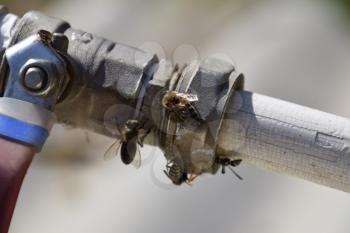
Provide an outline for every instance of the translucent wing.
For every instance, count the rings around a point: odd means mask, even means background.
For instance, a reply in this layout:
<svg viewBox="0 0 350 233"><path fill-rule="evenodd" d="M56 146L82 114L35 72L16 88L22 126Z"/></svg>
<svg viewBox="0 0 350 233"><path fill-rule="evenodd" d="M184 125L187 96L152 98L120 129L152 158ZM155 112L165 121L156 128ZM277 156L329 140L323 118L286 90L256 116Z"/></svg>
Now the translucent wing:
<svg viewBox="0 0 350 233"><path fill-rule="evenodd" d="M113 143L107 150L104 155L104 160L107 161L111 160L120 154L121 141L119 140L115 140L117 141Z"/></svg>
<svg viewBox="0 0 350 233"><path fill-rule="evenodd" d="M182 93L178 93L178 95L190 102L197 102L199 100L197 95L193 94Z"/></svg>
<svg viewBox="0 0 350 233"><path fill-rule="evenodd" d="M136 151L135 156L132 162L132 165L137 169L139 169L141 166L142 160L141 156L140 147L138 144L136 147L137 148Z"/></svg>

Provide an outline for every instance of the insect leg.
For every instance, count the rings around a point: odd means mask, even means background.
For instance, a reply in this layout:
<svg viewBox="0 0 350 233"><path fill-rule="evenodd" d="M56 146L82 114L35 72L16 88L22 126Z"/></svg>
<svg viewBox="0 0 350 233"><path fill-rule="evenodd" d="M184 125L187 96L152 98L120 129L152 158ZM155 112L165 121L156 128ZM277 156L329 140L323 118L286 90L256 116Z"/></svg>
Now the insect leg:
<svg viewBox="0 0 350 233"><path fill-rule="evenodd" d="M237 172L236 173L232 167L229 167L229 168L232 172L239 180L243 180L243 176L242 178Z"/></svg>
<svg viewBox="0 0 350 233"><path fill-rule="evenodd" d="M221 169L222 174L225 174L226 173L225 169L225 165L222 165L222 171Z"/></svg>
<svg viewBox="0 0 350 233"><path fill-rule="evenodd" d="M164 174L171 180L171 178L169 174L168 175L168 171L164 170L163 169Z"/></svg>

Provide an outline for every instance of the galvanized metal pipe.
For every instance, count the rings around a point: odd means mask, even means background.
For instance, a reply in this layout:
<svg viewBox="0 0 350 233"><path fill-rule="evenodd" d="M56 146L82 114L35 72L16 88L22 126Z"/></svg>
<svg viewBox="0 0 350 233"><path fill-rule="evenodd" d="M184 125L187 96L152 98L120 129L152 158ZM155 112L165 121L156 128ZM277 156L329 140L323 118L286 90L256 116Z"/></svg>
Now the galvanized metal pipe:
<svg viewBox="0 0 350 233"><path fill-rule="evenodd" d="M231 98L220 135L219 146L233 152L234 156L242 157L243 161L261 168L282 173L286 173L295 176L320 184L348 192L350 192L350 120L320 111L262 95L245 91L237 91Z"/></svg>
<svg viewBox="0 0 350 233"><path fill-rule="evenodd" d="M221 148L231 156L242 157L245 162L270 170L293 175L327 186L350 192L350 157L349 153L350 135L350 121L340 117L272 98L244 91L236 91L232 97L221 130L219 138L219 148ZM39 29L45 29L53 31L65 32L70 38L70 43L69 53L75 64L79 64L75 70L79 77L83 74L85 78L74 87L82 87L82 91L71 91L71 93L80 93L78 98L59 104L57 111L60 120L76 127L86 128L107 135L112 134L105 128L106 118L105 120L106 110L114 104L124 104L125 96L120 93L128 94L125 88L121 91L120 87L125 87L131 79L138 85L132 85L136 94L140 85L139 81L145 74L144 66L136 66L138 71L136 77L130 78L130 72L121 72L123 67L129 67L129 63L124 64L120 56L125 54L128 62L132 58L143 58L137 60L151 62L140 62L147 64L157 63L153 56L124 46L120 46L81 31L71 29L66 22L51 18L37 12L28 13L20 21L16 16L9 14L4 7L0 7L0 47L2 51L6 48L13 39L14 28L18 28L17 39L24 38L29 34L35 33ZM111 119L129 117L128 110L117 109L111 113ZM114 83L116 79L112 78L117 73L124 82ZM99 59L94 58L97 53ZM111 65L106 67L105 63ZM98 53L93 51L103 51Z"/></svg>

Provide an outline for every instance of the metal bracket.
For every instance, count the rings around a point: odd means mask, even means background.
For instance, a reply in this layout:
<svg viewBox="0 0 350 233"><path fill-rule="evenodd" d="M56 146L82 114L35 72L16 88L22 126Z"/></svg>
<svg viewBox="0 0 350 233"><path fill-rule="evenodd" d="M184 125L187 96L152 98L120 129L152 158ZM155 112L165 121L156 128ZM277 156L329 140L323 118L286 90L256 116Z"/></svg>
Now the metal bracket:
<svg viewBox="0 0 350 233"><path fill-rule="evenodd" d="M35 35L31 36L6 50L5 54L8 65L9 72L5 87L4 97L14 98L32 103L42 107L48 110L52 111L57 101L60 92L62 92L62 87L65 82L65 78L67 78L66 65L63 59L51 45L52 35L46 31L40 31Z"/></svg>
<svg viewBox="0 0 350 233"><path fill-rule="evenodd" d="M3 95L0 99L0 135L34 146L39 152L49 134L55 118L53 111L56 104L67 83L68 77L66 63L61 53L65 51L57 51L52 42L56 40L56 46L60 40L60 35L56 35L57 39L53 40L55 36L48 32L41 30L36 34L29 37L14 45L6 50L3 65L7 64L7 75L3 76L4 89ZM67 46L60 46L63 48Z"/></svg>
<svg viewBox="0 0 350 233"><path fill-rule="evenodd" d="M183 71L174 88L176 92L194 94L198 96L199 101L193 104L197 111L200 117L203 121L195 125L188 121L181 123L173 121L165 115L161 131L166 135L165 140L161 143L166 157L170 160L175 158L181 159L186 171L191 174L198 175L206 172L213 173L217 172L217 166L214 166L216 157L218 156L216 151L218 138L228 101L233 92L238 89L243 89L244 83L244 77L238 73L233 65L225 61L213 58L209 58L201 62L195 61L186 67Z"/></svg>

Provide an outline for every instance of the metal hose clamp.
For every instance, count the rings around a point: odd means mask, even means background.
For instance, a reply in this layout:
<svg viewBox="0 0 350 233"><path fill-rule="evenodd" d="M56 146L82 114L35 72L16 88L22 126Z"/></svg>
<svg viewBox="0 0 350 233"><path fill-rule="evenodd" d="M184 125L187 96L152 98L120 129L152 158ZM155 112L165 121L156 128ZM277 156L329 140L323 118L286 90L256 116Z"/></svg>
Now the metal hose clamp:
<svg viewBox="0 0 350 233"><path fill-rule="evenodd" d="M166 135L165 140L161 143L167 159L181 158L183 162L186 172L197 175L204 173L215 173L217 169L215 162L218 137L226 109L227 103L235 90L244 88L244 77L237 72L234 66L224 61L214 58L209 58L202 62L196 61L187 66L183 71L178 79L176 84L172 90L181 93L193 94L198 96L198 101L192 104L198 113L201 122L193 123L193 121L175 122L169 117L169 113L165 110L165 115L162 126L162 130Z"/></svg>

